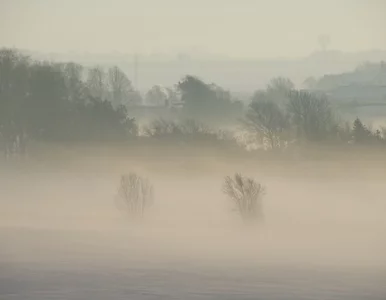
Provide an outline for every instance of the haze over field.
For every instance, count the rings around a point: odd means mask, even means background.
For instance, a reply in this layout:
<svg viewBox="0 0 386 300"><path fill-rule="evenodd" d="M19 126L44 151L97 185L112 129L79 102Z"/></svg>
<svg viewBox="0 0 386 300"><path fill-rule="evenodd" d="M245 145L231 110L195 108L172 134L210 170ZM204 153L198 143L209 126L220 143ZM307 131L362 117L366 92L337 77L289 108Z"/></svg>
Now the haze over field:
<svg viewBox="0 0 386 300"><path fill-rule="evenodd" d="M381 299L385 293L384 285L386 262L384 255L386 249L384 212L386 207L382 197L385 176L375 175L371 177L353 176L341 169L340 175L325 177L319 174L329 174L328 170L316 163L309 164L307 172L303 166L294 166L281 174L279 163L261 164L257 167L236 168L257 178L267 186L268 195L264 200L265 222L258 228L244 228L225 200L220 189L222 176L226 171L237 167L234 163L224 166L206 164L198 168L205 176L195 173L171 160L167 163L158 162L157 171L152 164L128 161L124 162L128 169L140 170L155 182L156 201L142 224L133 224L117 210L113 200L123 161L110 157L108 169L95 160L93 169L80 164L78 168L46 168L22 174L18 171L2 174L1 187L1 280L2 299L94 299L127 299L158 299L163 295L169 298L202 299L253 299L258 296L267 299L308 299L326 297L330 299ZM362 172L377 170L373 167Z"/></svg>
<svg viewBox="0 0 386 300"><path fill-rule="evenodd" d="M383 12L386 8L383 0L297 1L221 1L217 0L183 1L170 0L162 1L125 1L121 0L105 1L60 1L39 0L32 2L24 0L12 1L3 0L0 4L0 45L33 51L35 57L63 61L72 61L89 64L119 65L133 79L135 71L134 55L137 54L138 66L136 87L142 91L156 84L171 85L186 74L194 74L238 93L252 93L254 89L262 87L274 76L287 76L300 86L307 77L349 71L364 62L386 60L386 23ZM330 54L316 53L309 57L310 53L321 50L332 50Z"/></svg>
<svg viewBox="0 0 386 300"><path fill-rule="evenodd" d="M0 0L0 300L232 299L281 299L386 300L386 221L385 217L386 137L386 2L379 0L251 1L103 0Z"/></svg>

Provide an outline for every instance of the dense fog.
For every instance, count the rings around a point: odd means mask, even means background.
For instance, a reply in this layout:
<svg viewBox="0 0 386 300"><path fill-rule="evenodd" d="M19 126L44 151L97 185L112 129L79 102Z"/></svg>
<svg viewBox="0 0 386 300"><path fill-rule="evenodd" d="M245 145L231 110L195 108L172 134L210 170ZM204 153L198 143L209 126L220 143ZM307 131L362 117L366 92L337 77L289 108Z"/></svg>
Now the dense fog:
<svg viewBox="0 0 386 300"><path fill-rule="evenodd" d="M227 1L213 0L188 2L172 0L112 1L20 1L2 0L0 4L0 300L209 299L294 299L386 300L386 191L386 41L385 4L381 1Z"/></svg>
<svg viewBox="0 0 386 300"><path fill-rule="evenodd" d="M383 169L371 162L366 169L358 162L358 175L352 172L356 165L341 170L338 163L328 166L315 162L301 162L284 167L276 162L267 163L257 162L255 167L230 161L226 164L211 163L209 158L203 165L187 159L183 164L174 158L150 162L118 159L113 156L103 156L85 163L78 162L73 166L49 166L17 169L1 174L1 276L4 281L2 289L6 299L40 296L50 298L81 299L82 295L98 298L109 295L115 299L132 289L149 289L156 300L161 293L171 296L185 295L191 289L193 299L212 285L207 297L235 297L233 293L238 289L243 298L266 295L267 299L288 299L289 294L320 298L321 291L333 287L344 290L342 297L380 299L384 295L385 261L384 253L386 248L383 192L385 175L379 175ZM263 201L264 219L256 226L245 226L221 191L223 175L239 166L238 170L259 179L268 189ZM140 222L129 219L125 211L118 210L115 201L120 174L124 168L143 173L154 182L155 197L154 203ZM111 291L99 291L98 281ZM338 299L334 291L326 292L331 298ZM74 280L77 275L82 286L78 287ZM182 286L172 287L176 280L180 280ZM133 292L135 300L144 298Z"/></svg>

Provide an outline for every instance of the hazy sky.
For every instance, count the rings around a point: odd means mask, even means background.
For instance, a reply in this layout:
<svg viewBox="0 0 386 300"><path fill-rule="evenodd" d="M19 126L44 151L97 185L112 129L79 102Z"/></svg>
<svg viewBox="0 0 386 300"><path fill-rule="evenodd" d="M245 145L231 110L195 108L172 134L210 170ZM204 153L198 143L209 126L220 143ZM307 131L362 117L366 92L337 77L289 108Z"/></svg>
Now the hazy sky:
<svg viewBox="0 0 386 300"><path fill-rule="evenodd" d="M375 49L386 49L386 0L188 0L23 0L0 0L0 46L12 46L37 50L64 52L72 50L94 52L105 52L116 51L128 53L139 52L165 52L174 53L191 49L237 57L255 57L300 56L305 55L318 48L317 37L321 34L328 34L331 38L330 48L348 51Z"/></svg>

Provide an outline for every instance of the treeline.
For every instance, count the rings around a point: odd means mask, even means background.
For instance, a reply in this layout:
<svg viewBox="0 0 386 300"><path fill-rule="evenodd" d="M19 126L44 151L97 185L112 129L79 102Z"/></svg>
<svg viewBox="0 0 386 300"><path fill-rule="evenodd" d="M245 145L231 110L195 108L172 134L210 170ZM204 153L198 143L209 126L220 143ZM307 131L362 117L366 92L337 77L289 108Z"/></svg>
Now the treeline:
<svg viewBox="0 0 386 300"><path fill-rule="evenodd" d="M102 138L121 138L131 135L136 135L135 121L128 117L127 109L128 105L139 102L139 97L132 87L131 82L123 72L116 67L112 67L106 72L97 67L86 70L80 65L73 63L55 63L35 61L13 49L0 49L0 130L3 141L7 146L17 137L27 137L38 140L73 140Z"/></svg>
<svg viewBox="0 0 386 300"><path fill-rule="evenodd" d="M26 151L27 140L46 141L128 141L141 135L164 141L201 141L236 143L234 136L228 132L211 129L201 124L211 123L215 120L224 123L237 119L253 141L267 149L284 149L293 143L312 142L352 142L366 144L383 144L385 140L385 131L379 130L373 132L358 119L351 125L341 124L326 97L305 91L296 90L290 80L283 78L274 78L265 90L256 91L248 107L244 108L242 102L232 97L231 93L216 85L206 83L194 76L186 76L173 87L154 86L143 96L135 89L125 73L117 67L112 67L107 70L97 67L87 68L75 63L62 63L36 61L14 49L0 49L0 130L1 144L6 154L11 152L16 144L20 152ZM131 109L142 104L164 106L178 111L179 121L155 120L149 124L140 128L137 121L131 115Z"/></svg>
<svg viewBox="0 0 386 300"><path fill-rule="evenodd" d="M342 122L336 111L334 111L330 102L325 95L304 90L296 90L293 84L290 80L283 78L273 78L265 90L260 90L255 93L249 106L243 122L246 128L257 138L260 145L264 145L265 149L283 149L294 143L299 144L303 143L346 144L386 144L386 128L381 128L373 131L368 127L358 118L352 123Z"/></svg>
<svg viewBox="0 0 386 300"><path fill-rule="evenodd" d="M213 118L226 120L231 115L242 108L241 103L233 100L230 93L213 84L207 84L192 76L187 76L173 88L165 88L154 85L143 98L139 92L134 89L132 84L124 72L117 67L112 67L105 71L101 67L86 68L73 62L63 63L35 61L15 49L0 49L0 130L3 141L13 140L16 136L20 137L25 136L39 140L101 140L122 139L137 135L138 131L137 125L134 119L129 117L131 108L145 103L154 105L172 107L182 103L182 117L187 118L196 118L203 121Z"/></svg>

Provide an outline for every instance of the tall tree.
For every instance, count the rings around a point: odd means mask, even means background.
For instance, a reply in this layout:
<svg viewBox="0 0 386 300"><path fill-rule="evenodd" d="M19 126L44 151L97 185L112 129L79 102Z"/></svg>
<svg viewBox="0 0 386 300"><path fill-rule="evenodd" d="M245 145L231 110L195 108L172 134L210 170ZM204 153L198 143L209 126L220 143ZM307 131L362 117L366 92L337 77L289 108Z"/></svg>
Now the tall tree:
<svg viewBox="0 0 386 300"><path fill-rule="evenodd" d="M5 48L0 49L0 134L3 141L5 153L7 155L11 147L16 141L16 139L24 137L26 128L24 120L23 109L28 95L29 87L29 67L30 61L28 57L13 49Z"/></svg>
<svg viewBox="0 0 386 300"><path fill-rule="evenodd" d="M169 104L169 93L167 89L160 85L155 85L146 93L145 98L145 100L146 104L150 105L161 106L168 106Z"/></svg>
<svg viewBox="0 0 386 300"><path fill-rule="evenodd" d="M298 136L306 139L310 141L317 141L326 139L336 128L336 125L330 104L327 98L323 96L313 94L306 91L295 91L295 90L290 93L288 108L289 111L292 115L292 120L298 131Z"/></svg>
<svg viewBox="0 0 386 300"><path fill-rule="evenodd" d="M352 132L353 134L353 138L356 143L363 143L367 142L374 137L372 134L372 132L363 124L361 120L357 117L353 123L353 128Z"/></svg>
<svg viewBox="0 0 386 300"><path fill-rule="evenodd" d="M233 101L229 92L214 84L208 84L204 82L196 77L188 75L189 76L184 77L182 81L178 83L177 87L181 95L181 100L184 104L183 107L183 111L190 117L198 118L206 121L225 120L229 121L229 117L232 115Z"/></svg>
<svg viewBox="0 0 386 300"><path fill-rule="evenodd" d="M62 65L62 69L64 74L65 84L70 102L77 103L84 101L85 97L86 87L83 81L83 77L84 67L79 64L70 62Z"/></svg>
<svg viewBox="0 0 386 300"><path fill-rule="evenodd" d="M120 105L129 105L136 101L133 97L133 88L131 82L123 71L116 66L113 66L108 71L108 81L109 91L111 96L111 100L114 106L116 107Z"/></svg>
<svg viewBox="0 0 386 300"><path fill-rule="evenodd" d="M31 66L30 92L27 107L28 113L27 120L30 128L35 136L54 138L58 131L66 122L70 111L70 103L68 97L68 92L66 88L66 81L60 65L43 62L38 62Z"/></svg>
<svg viewBox="0 0 386 300"><path fill-rule="evenodd" d="M267 86L266 91L266 97L282 106L288 105L287 104L289 100L289 94L293 91L295 87L293 83L290 79L283 77L276 77L271 79Z"/></svg>
<svg viewBox="0 0 386 300"><path fill-rule="evenodd" d="M209 85L205 83L201 80L193 76L187 75L182 81L178 83L178 88L181 93L181 99L184 104L184 110L191 114L196 115L204 114L208 105L215 97L215 92L211 89Z"/></svg>
<svg viewBox="0 0 386 300"><path fill-rule="evenodd" d="M247 112L244 123L249 130L253 132L263 145L272 150L282 148L285 144L285 135L288 134L289 127L289 121L285 112L281 109L277 103L267 99L263 99L258 101L252 101Z"/></svg>
<svg viewBox="0 0 386 300"><path fill-rule="evenodd" d="M108 93L108 84L107 80L106 75L103 69L99 67L94 67L88 70L87 79L87 84L88 94L92 97L98 99L103 99L103 100L107 99Z"/></svg>
<svg viewBox="0 0 386 300"><path fill-rule="evenodd" d="M280 93L283 95L288 95L295 87L294 83L288 78L282 77L275 77L271 79L267 86L267 90L268 92L272 91Z"/></svg>

